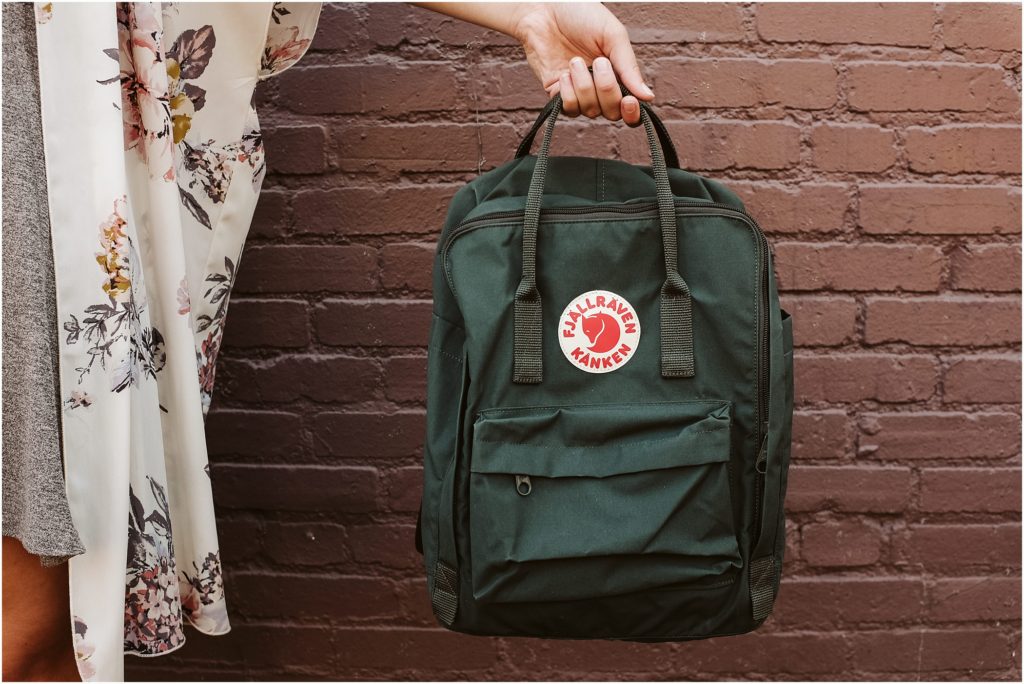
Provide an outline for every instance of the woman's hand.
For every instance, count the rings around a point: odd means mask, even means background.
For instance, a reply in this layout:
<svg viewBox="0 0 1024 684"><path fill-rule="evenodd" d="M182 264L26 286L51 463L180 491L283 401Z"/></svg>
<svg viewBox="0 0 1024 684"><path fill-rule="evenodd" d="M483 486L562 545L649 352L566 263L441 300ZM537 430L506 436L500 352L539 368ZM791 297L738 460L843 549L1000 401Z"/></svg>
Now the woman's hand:
<svg viewBox="0 0 1024 684"><path fill-rule="evenodd" d="M611 12L600 3L536 3L418 2L413 4L505 33L516 38L523 44L528 63L549 95L562 94L564 112L570 116L605 117L613 121L622 120L635 127L640 121L639 99L650 102L655 95L644 82L625 28ZM634 95L622 97L619 80Z"/></svg>
<svg viewBox="0 0 1024 684"><path fill-rule="evenodd" d="M563 110L570 116L604 117L614 121L622 119L631 126L640 122L639 98L648 102L655 96L642 78L626 29L611 12L600 3L520 3L520 15L511 33L523 43L528 62L550 96L560 92L563 100ZM622 82L634 96L622 96L618 81ZM592 64L593 74L588 69L588 61Z"/></svg>

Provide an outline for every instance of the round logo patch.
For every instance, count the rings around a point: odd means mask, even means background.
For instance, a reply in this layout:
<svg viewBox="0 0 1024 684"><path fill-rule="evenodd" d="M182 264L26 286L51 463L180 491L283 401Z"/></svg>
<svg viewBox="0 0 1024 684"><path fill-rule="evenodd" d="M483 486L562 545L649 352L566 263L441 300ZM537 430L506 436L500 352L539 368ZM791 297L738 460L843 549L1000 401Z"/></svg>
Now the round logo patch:
<svg viewBox="0 0 1024 684"><path fill-rule="evenodd" d="M636 352L641 332L638 318L631 304L619 295L605 290L592 290L579 295L568 304L559 318L558 338L562 351L571 364L582 370L592 373L607 373L618 369L630 360Z"/></svg>

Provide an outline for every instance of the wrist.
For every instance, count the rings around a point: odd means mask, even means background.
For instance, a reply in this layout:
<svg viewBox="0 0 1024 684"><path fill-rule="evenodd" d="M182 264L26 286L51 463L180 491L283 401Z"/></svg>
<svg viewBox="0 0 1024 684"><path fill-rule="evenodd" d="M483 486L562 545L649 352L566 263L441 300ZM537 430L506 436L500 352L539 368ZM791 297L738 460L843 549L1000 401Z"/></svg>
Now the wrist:
<svg viewBox="0 0 1024 684"><path fill-rule="evenodd" d="M551 10L547 3L538 3L522 2L516 4L516 8L510 17L510 29L507 33L525 45L535 36L542 33L550 24L552 20Z"/></svg>

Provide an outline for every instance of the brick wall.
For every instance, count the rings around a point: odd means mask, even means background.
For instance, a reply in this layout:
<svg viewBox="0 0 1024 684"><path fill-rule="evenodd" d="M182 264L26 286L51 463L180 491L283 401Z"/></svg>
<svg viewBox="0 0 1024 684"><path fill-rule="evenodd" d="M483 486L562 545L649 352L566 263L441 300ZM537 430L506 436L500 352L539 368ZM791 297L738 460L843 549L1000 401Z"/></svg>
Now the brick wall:
<svg viewBox="0 0 1024 684"><path fill-rule="evenodd" d="M506 160L544 99L513 41L404 5L327 5L313 49L303 62L259 91L270 169L233 299L208 431L234 632L225 638L191 634L185 650L164 659L128 662L135 678L714 678L984 678L1020 680L1020 627L1020 9L1015 5L909 4L885 5L613 5L625 21L686 167L728 182L740 191L773 240L784 304L795 316L797 400L785 578L775 616L754 635L689 644L647 645L476 638L448 634L433 623L412 536L418 502L431 256L449 197L476 173ZM613 124L562 121L555 151L643 159L643 134Z"/></svg>

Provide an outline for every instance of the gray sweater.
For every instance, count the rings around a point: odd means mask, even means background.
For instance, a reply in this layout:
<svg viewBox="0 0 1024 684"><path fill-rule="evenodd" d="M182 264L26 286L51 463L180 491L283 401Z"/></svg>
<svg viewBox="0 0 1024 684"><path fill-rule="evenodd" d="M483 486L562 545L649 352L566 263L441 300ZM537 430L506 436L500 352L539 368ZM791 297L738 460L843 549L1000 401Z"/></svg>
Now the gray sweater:
<svg viewBox="0 0 1024 684"><path fill-rule="evenodd" d="M4 3L2 14L3 47L2 56L3 95L2 166L3 199L2 212L2 353L2 439L3 535L16 538L45 565L60 563L84 550L70 514L64 483L61 446L61 416L58 357L58 325L53 254L51 245L39 89L39 78L33 3Z"/></svg>

